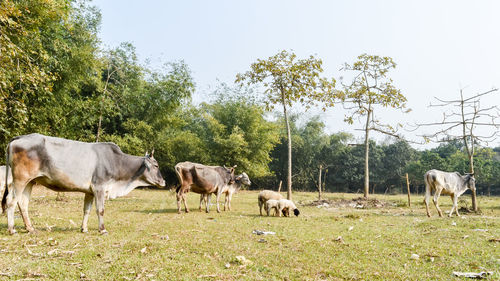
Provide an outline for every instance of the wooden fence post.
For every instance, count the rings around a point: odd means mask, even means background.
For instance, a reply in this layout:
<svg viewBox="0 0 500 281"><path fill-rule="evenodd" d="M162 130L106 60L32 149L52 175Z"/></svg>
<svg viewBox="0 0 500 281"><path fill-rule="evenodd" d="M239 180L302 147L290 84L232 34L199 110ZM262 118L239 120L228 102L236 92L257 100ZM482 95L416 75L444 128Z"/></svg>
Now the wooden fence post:
<svg viewBox="0 0 500 281"><path fill-rule="evenodd" d="M405 174L406 178L407 189L408 195L408 206L411 207L410 192L410 187L408 173Z"/></svg>
<svg viewBox="0 0 500 281"><path fill-rule="evenodd" d="M278 194L280 192L282 184L282 181L280 181L278 190Z"/></svg>
<svg viewBox="0 0 500 281"><path fill-rule="evenodd" d="M322 189L321 191L322 183L321 181L322 177L322 165L319 165L319 172L318 183L318 187L319 195L318 200L321 200L322 198Z"/></svg>

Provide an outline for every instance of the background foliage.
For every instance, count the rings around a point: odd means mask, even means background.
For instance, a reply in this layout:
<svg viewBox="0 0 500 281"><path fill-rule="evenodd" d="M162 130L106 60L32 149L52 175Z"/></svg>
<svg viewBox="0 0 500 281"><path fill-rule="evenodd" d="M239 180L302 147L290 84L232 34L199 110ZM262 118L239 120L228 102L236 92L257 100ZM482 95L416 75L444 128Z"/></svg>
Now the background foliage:
<svg viewBox="0 0 500 281"><path fill-rule="evenodd" d="M154 70L138 61L133 44L124 43L113 49L102 49L97 34L100 24L100 12L84 1L44 0L5 1L0 1L0 102L0 144L3 148L13 136L35 132L83 141L95 141L99 130L99 140L116 142L126 153L140 155L154 148L165 178L171 185L176 184L172 166L181 161L191 161L214 165L238 165L237 172L247 172L254 183L253 188L276 188L281 180L286 180L287 145L282 116L271 116L265 109L270 105L257 99L258 89L246 87L235 88L222 84L217 86L210 99L198 105L192 103L191 99L196 87L188 65L181 61L166 63L161 70ZM345 132L329 134L325 132L325 125L318 117L306 118L296 114L290 117L293 148L293 178L295 190L316 191L319 164L326 168L323 174L326 191L358 192L363 186L364 149L353 136ZM370 192L395 193L403 189L405 172L409 174L413 192L423 192L423 173L432 168L463 173L467 171L467 158L462 143L454 141L446 142L433 149L417 151L404 141L389 141L382 143L370 142ZM500 194L500 148L480 147L475 157L478 194Z"/></svg>

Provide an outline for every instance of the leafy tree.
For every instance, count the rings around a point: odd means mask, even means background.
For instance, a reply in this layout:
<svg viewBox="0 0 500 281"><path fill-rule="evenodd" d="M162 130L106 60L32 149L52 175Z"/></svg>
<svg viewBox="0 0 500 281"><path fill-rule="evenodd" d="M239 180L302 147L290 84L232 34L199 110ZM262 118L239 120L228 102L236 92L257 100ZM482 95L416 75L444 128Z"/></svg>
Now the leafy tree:
<svg viewBox="0 0 500 281"><path fill-rule="evenodd" d="M6 1L0 2L0 73L0 129L3 133L1 142L6 143L13 136L34 131L65 136L73 135L76 130L72 128L73 115L65 116L69 104L76 109L84 108L85 99L80 99L79 94L81 86L91 79L97 64L97 30L100 20L100 15L98 11L82 2L78 4L72 1L57 0L51 1Z"/></svg>
<svg viewBox="0 0 500 281"><path fill-rule="evenodd" d="M312 56L306 59L297 59L296 54L284 50L266 60L259 59L251 65L251 70L236 76L236 82L242 84L246 81L249 84L258 84L264 86L266 95L265 102L268 110L278 104L282 106L287 131L288 149L288 156L287 197L291 200L292 184L292 141L289 122L288 109L296 102L302 103L307 108L317 102L324 102L330 105L333 105L333 88L335 84L335 80L328 81L328 80L319 76L322 72L322 60Z"/></svg>
<svg viewBox="0 0 500 281"><path fill-rule="evenodd" d="M366 117L364 128L365 134L365 138L364 193L364 198L368 197L369 191L369 134L372 130L397 137L395 128L381 123L374 115L375 106L389 107L401 109L405 108L406 98L401 94L399 89L395 88L392 83L393 81L388 76L388 72L392 69L396 67L396 63L389 57L372 56L365 54L358 56L358 60L351 65L346 63L343 69L346 71L353 71L355 74L354 78L350 84L343 84L344 90L341 96L342 101L352 110L351 114L345 118L345 121L352 125L356 116L362 116Z"/></svg>

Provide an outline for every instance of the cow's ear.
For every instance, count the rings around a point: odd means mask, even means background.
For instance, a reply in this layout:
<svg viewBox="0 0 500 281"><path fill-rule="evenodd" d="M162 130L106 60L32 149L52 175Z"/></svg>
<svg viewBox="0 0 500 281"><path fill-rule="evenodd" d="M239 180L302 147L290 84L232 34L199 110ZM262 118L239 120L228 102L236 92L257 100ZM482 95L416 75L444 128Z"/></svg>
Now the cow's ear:
<svg viewBox="0 0 500 281"><path fill-rule="evenodd" d="M149 161L145 159L144 161L145 167L146 167L149 172L151 168L151 163L149 163ZM148 155L147 157L149 157Z"/></svg>

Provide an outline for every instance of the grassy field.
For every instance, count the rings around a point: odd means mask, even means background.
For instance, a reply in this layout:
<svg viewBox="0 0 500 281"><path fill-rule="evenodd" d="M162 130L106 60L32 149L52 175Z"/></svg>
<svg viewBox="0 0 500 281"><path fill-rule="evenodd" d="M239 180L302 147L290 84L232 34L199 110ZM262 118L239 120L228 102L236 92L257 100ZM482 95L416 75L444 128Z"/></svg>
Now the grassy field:
<svg viewBox="0 0 500 281"><path fill-rule="evenodd" d="M108 235L98 235L97 220L94 210L89 220L89 234L79 233L83 204L83 194L65 194L65 201L55 201L56 194L43 188L34 191L30 207L31 218L38 233L31 235L26 233L20 217L16 214L17 235L11 236L6 233L6 217L2 216L0 236L0 279L59 280L462 280L453 276L453 271L467 272L494 271L489 280L500 280L500 243L494 240L500 238L500 198L478 197L482 215L463 214L461 218L438 218L436 210L432 205L433 218L426 218L421 196L414 196L412 209L406 207L406 196L374 196L390 205L380 208L324 207L306 206L317 197L315 193L294 193L294 201L299 202L300 216L291 218L259 217L256 191L241 191L233 197L233 211L207 214L197 210L198 195L189 193L190 213L177 214L174 192L162 190L135 190L126 197L107 202L105 216ZM324 196L330 200L351 199L358 196L353 194L328 194ZM441 205L447 212L451 206L450 197L441 197ZM274 231L275 235L252 235L253 230ZM237 256L244 256L246 260L238 260Z"/></svg>

